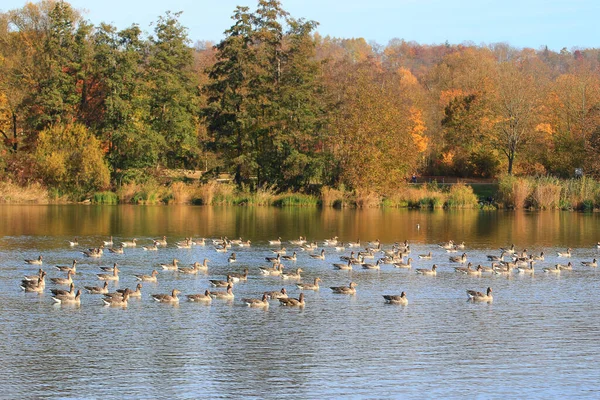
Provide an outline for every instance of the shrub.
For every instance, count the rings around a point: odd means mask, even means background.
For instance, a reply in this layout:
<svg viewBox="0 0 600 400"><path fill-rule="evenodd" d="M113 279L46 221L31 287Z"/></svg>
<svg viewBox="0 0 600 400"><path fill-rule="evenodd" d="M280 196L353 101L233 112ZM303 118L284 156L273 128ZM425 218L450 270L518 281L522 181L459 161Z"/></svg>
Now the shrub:
<svg viewBox="0 0 600 400"><path fill-rule="evenodd" d="M118 196L116 193L110 191L106 191L102 192L95 192L92 198L92 202L96 204L118 204L119 200Z"/></svg>
<svg viewBox="0 0 600 400"><path fill-rule="evenodd" d="M446 202L446 206L452 208L471 208L478 207L478 198L474 193L472 187L469 186L463 183L458 183L451 186L448 195Z"/></svg>

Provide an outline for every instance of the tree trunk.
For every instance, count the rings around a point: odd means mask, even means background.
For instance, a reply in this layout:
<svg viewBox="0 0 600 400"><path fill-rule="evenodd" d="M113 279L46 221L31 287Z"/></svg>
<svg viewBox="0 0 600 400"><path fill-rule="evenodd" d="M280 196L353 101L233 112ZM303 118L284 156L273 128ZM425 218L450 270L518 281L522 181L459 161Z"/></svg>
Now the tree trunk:
<svg viewBox="0 0 600 400"><path fill-rule="evenodd" d="M13 137L12 150L15 154L16 153L18 149L18 145L17 126L17 116L15 112L12 113L13 131Z"/></svg>
<svg viewBox="0 0 600 400"><path fill-rule="evenodd" d="M513 172L514 154L510 154L509 156L508 154L508 169L507 171L508 175L512 175L513 173Z"/></svg>

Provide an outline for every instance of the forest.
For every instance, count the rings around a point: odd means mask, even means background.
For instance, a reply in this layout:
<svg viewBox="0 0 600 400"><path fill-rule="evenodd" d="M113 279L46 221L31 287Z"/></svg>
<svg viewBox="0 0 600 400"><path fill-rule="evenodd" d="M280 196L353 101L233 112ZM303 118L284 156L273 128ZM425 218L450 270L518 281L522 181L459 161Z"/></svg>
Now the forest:
<svg viewBox="0 0 600 400"><path fill-rule="evenodd" d="M232 11L232 23L220 42L192 41L177 12L167 12L154 23L149 34L134 23L122 31L107 23L94 26L67 2L45 0L0 14L0 181L23 187L38 185L73 200L82 200L97 192L115 191L122 186L164 181L165 171L200 170L203 182L227 175L237 187L252 191L269 186L272 190L305 193L325 188L372 192L385 197L406 186L412 175L467 178L536 177L571 178L578 167L588 177L600 177L600 49L513 48L508 44L422 44L393 38L385 46L358 38L321 37L316 21L290 16L278 0L257 0L256 10L241 6Z"/></svg>

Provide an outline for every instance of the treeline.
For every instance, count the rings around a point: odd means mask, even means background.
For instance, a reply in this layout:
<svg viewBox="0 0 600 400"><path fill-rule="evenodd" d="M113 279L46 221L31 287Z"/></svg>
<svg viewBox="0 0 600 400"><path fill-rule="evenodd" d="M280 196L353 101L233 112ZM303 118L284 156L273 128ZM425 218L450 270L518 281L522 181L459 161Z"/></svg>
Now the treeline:
<svg viewBox="0 0 600 400"><path fill-rule="evenodd" d="M342 39L319 36L316 21L292 18L277 0L259 0L255 10L239 6L233 13L233 22L220 43L191 42L176 13L166 13L153 24L153 32L147 36L136 24L122 31L108 24L93 26L65 1L44 1L0 14L0 89L1 179L23 185L41 183L73 198L83 198L94 192L153 181L163 169L190 169L206 171L205 177L228 172L240 188L275 187L279 190L308 191L321 186L387 195L395 192L413 173L490 178L501 174L571 176L577 167L589 175L600 175L600 50L515 49L506 44L482 45L425 45L394 39L385 46L367 43L364 39Z"/></svg>

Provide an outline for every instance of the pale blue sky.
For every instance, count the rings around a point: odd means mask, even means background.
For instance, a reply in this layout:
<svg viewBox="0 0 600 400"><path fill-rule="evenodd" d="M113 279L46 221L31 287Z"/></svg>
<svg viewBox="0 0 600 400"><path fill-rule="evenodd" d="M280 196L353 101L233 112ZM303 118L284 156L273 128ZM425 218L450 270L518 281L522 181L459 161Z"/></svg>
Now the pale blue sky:
<svg viewBox="0 0 600 400"><path fill-rule="evenodd" d="M529 47L537 49L545 45L554 50L591 47L600 47L599 23L600 9L600 0L405 0L282 0L283 6L293 17L311 19L319 22L318 32L323 35L345 38L359 37L385 45L393 37L424 44L472 42L478 44L505 42L515 47ZM192 41L201 40L220 41L223 36L223 32L232 25L231 16L237 5L245 5L255 10L257 0L172 0L168 1L146 0L71 0L71 4L78 9L87 9L85 17L93 23L109 22L122 29L136 22L146 31L151 32L150 24L166 11L184 11L180 22L189 29L189 36ZM3 0L0 6L1 11L23 7L25 0Z"/></svg>

